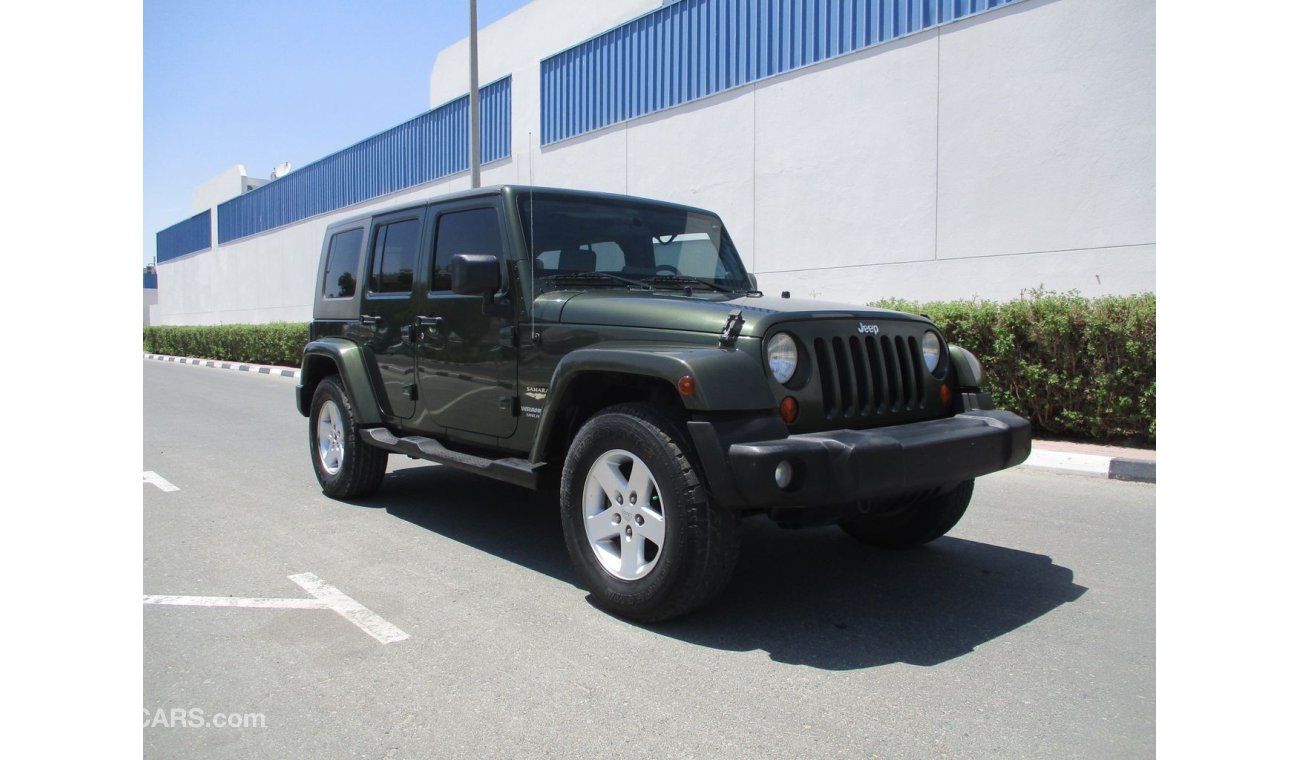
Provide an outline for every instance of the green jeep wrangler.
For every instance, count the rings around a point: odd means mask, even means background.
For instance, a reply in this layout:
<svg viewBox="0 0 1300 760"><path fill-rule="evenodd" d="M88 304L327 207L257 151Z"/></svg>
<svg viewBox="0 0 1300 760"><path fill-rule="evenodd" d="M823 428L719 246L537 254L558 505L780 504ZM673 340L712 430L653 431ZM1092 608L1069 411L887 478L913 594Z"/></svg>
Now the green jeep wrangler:
<svg viewBox="0 0 1300 760"><path fill-rule="evenodd" d="M927 318L893 311L763 295L716 214L697 208L618 195L504 185L458 193L333 224L325 234L297 403L308 425L311 460L325 494L342 499L365 497L379 489L391 451L534 489L558 487L562 525L570 558L598 605L639 622L665 620L702 606L726 587L738 558L740 518L761 513L788 527L835 524L867 544L904 547L940 538L960 520L971 497L974 477L1017 465L1030 454L1030 427L1023 418L992 407L978 360L945 340Z"/></svg>

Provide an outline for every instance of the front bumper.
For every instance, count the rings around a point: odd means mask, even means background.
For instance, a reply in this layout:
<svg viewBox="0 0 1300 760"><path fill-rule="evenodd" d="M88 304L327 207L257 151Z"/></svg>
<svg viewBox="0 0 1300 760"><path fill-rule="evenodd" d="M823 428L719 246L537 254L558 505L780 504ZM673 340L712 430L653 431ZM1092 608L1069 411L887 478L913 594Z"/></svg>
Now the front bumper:
<svg viewBox="0 0 1300 760"><path fill-rule="evenodd" d="M771 424L701 421L688 423L715 502L733 508L809 507L905 495L956 483L1018 465L1028 457L1032 443L1029 421L1003 410L977 410L947 418L864 430L842 430L753 440L753 434L777 432ZM794 479L785 489L778 486L773 473L782 460L792 464Z"/></svg>

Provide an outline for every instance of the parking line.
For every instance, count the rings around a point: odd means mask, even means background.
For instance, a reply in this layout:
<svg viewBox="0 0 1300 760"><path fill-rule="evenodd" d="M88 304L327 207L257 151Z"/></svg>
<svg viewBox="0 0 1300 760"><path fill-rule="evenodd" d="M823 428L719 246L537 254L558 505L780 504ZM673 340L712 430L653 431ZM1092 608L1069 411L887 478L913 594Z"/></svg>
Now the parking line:
<svg viewBox="0 0 1300 760"><path fill-rule="evenodd" d="M409 638L409 635L394 626L335 587L325 583L312 573L302 573L288 577L313 596L325 603L373 637L383 643L391 643Z"/></svg>
<svg viewBox="0 0 1300 760"><path fill-rule="evenodd" d="M211 597L168 595L144 595L144 604L189 606L268 608L299 609L330 609L329 605L317 599L286 598Z"/></svg>
<svg viewBox="0 0 1300 760"><path fill-rule="evenodd" d="M143 476L143 482L153 484L161 490L165 492L171 492L180 490L180 489L155 472L151 471L144 471Z"/></svg>
<svg viewBox="0 0 1300 760"><path fill-rule="evenodd" d="M407 639L409 635L347 595L337 588L324 582L312 573L300 573L288 578L316 598L267 598L161 595L143 595L143 604L186 606L326 610L333 610L384 645Z"/></svg>

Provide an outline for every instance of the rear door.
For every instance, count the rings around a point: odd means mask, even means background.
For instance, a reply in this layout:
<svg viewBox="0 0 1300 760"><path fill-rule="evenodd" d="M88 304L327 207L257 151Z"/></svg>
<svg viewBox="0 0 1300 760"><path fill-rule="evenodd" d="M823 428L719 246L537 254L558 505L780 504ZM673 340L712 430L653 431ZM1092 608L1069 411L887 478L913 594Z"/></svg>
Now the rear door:
<svg viewBox="0 0 1300 760"><path fill-rule="evenodd" d="M421 403L432 423L446 428L502 438L512 435L517 424L516 395L517 351L514 346L513 318L485 314L482 296L454 294L451 290L450 261L455 254L492 254L500 261L502 283L508 283L504 228L499 197L486 197L431 208L428 221L434 236L434 254L423 313L425 325L420 331L418 371Z"/></svg>
<svg viewBox="0 0 1300 760"><path fill-rule="evenodd" d="M428 209L420 207L376 217L373 223L360 319L366 353L372 370L377 378L381 396L380 402L392 416L404 419L413 416L418 391L416 377L416 350L411 331L417 311L416 294L422 293L426 280L417 274L422 270L420 252L427 249L424 220Z"/></svg>

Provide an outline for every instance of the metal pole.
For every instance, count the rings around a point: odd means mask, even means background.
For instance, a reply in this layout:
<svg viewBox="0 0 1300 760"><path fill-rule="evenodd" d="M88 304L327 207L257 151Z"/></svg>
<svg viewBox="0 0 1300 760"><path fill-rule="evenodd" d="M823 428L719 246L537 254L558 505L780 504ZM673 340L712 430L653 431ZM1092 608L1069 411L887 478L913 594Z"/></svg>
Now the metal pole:
<svg viewBox="0 0 1300 760"><path fill-rule="evenodd" d="M476 0L469 0L469 65L470 75L469 94L470 170L471 188L480 188L480 149L478 61Z"/></svg>

